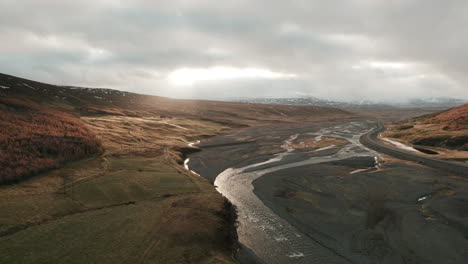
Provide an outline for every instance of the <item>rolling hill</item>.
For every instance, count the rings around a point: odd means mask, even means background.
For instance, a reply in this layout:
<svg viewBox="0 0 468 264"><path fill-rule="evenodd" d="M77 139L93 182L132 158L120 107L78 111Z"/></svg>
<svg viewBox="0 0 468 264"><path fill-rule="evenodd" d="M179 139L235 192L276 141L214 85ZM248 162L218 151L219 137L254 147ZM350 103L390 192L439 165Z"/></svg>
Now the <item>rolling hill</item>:
<svg viewBox="0 0 468 264"><path fill-rule="evenodd" d="M231 127L238 127L273 122L288 122L320 119L324 117L340 117L351 116L351 114L339 109L310 106L306 107L288 106L272 106L261 104L247 104L224 102L192 100L179 100L155 96L144 95L109 89L99 89L52 85L33 81L4 74L0 74L0 110L2 114L0 118L2 131L9 131L1 135L2 149L0 159L5 166L0 175L0 180L5 183L14 181L51 168L56 168L62 163L102 152L101 144L95 137L95 133L102 130L90 124L84 125L85 117L100 116L158 118L162 120L170 118L183 118L210 122Z"/></svg>
<svg viewBox="0 0 468 264"><path fill-rule="evenodd" d="M250 104L202 100L185 100L138 94L129 92L114 90L51 85L6 75L0 73L0 96L5 97L24 98L40 104L66 112L78 112L82 115L103 114L129 116L155 116L180 117L211 120L216 122L234 125L253 125L257 119L263 122L313 120L319 118L323 115L331 116L351 116L350 112L330 107L308 106Z"/></svg>
<svg viewBox="0 0 468 264"><path fill-rule="evenodd" d="M468 104L460 106L443 111L410 119L396 123L390 126L388 131L383 134L386 136L394 138L411 145L422 146L437 147L464 151L468 151Z"/></svg>
<svg viewBox="0 0 468 264"><path fill-rule="evenodd" d="M238 247L235 228L236 214L230 203L216 191L213 185L205 179L189 172L182 165L186 154L200 150L188 143L237 128L272 124L356 118L353 114L339 109L311 106L278 106L195 100L178 100L114 90L51 85L0 73L0 170L4 185L0 185L0 259L7 263L238 263L233 257Z"/></svg>

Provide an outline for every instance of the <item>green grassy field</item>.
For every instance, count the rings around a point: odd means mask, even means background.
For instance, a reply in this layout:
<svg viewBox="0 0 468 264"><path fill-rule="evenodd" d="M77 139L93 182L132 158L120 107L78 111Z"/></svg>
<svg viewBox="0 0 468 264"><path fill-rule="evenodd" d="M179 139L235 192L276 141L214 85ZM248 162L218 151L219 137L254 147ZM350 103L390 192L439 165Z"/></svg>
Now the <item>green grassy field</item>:
<svg viewBox="0 0 468 264"><path fill-rule="evenodd" d="M224 127L211 122L177 119L169 120L120 117L101 117L85 119L93 131L97 132L106 149L106 153L102 156L71 163L60 169L46 173L14 185L0 186L0 263L236 263L232 256L236 241L233 222L235 218L232 208L207 180L187 172L175 161L180 158L171 146L185 146L188 139L218 132Z"/></svg>
<svg viewBox="0 0 468 264"><path fill-rule="evenodd" d="M211 263L233 263L229 249L229 216L225 215L227 204L206 180L183 172L162 157L150 158L134 156L108 157L108 165L99 158L71 164L62 169L54 171L16 185L1 187L0 220L0 263L186 263L190 262ZM96 172L87 177L81 177L82 169Z"/></svg>

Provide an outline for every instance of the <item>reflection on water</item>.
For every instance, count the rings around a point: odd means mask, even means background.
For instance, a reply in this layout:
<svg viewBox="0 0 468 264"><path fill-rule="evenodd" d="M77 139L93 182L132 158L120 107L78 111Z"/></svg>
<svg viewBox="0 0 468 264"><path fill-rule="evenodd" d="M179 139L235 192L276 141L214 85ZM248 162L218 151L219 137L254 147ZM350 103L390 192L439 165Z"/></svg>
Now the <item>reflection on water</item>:
<svg viewBox="0 0 468 264"><path fill-rule="evenodd" d="M419 152L419 151L412 147L406 145L402 143L389 139L390 138L381 137L381 139L390 143L396 146L397 147L407 150L415 152Z"/></svg>
<svg viewBox="0 0 468 264"><path fill-rule="evenodd" d="M190 161L190 158L186 158L184 162L184 168L194 174L198 176L200 176L199 174L189 168L189 165L188 165ZM195 142L188 143L188 146L193 147L195 145L200 143L202 141L198 140Z"/></svg>

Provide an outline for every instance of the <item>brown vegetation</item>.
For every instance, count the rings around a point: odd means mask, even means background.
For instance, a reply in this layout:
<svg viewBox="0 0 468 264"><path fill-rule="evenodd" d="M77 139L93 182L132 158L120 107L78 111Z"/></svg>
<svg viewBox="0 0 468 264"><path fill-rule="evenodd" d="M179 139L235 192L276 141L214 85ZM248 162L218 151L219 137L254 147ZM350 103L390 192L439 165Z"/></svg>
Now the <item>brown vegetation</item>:
<svg viewBox="0 0 468 264"><path fill-rule="evenodd" d="M424 124L440 124L444 125L443 129L445 130L452 131L468 129L468 104L467 104L437 113L434 115L425 116L415 119L420 121Z"/></svg>
<svg viewBox="0 0 468 264"><path fill-rule="evenodd" d="M0 143L0 162L1 166L0 175L0 184L11 183L49 169L56 168L62 163L79 159L101 152L102 148L100 143L96 137L89 131L81 121L68 114L60 112L31 103L12 99L0 98Z"/></svg>
<svg viewBox="0 0 468 264"><path fill-rule="evenodd" d="M81 113L85 115L112 115L123 116L126 115L117 109L106 109L94 107L85 107L81 109Z"/></svg>
<svg viewBox="0 0 468 264"><path fill-rule="evenodd" d="M324 137L320 139L322 140L317 141L314 136L310 138L306 138L301 140L300 139L298 144L292 144L292 147L296 149L305 150L313 150L326 147L333 146L343 146L348 144L350 143L346 140L338 138L328 137Z"/></svg>
<svg viewBox="0 0 468 264"><path fill-rule="evenodd" d="M390 126L388 131L383 135L390 137L397 138L407 144L421 145L423 146L438 147L456 150L468 151L468 104L466 104L461 106L449 109L444 111L422 116L408 120L400 122Z"/></svg>

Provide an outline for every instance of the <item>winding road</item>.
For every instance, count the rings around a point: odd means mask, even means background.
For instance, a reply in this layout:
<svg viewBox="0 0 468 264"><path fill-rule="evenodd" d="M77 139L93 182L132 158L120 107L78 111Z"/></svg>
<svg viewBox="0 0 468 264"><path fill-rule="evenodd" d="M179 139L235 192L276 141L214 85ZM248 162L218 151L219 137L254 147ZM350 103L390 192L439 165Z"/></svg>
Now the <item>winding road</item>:
<svg viewBox="0 0 468 264"><path fill-rule="evenodd" d="M466 177L468 177L468 166L461 164L439 159L424 156L413 153L407 152L387 145L382 142L378 139L378 135L386 130L386 129L381 122L379 122L377 128L366 134L360 137L360 142L365 146L376 151L401 159L416 162L423 165L434 168L449 171L456 174Z"/></svg>

